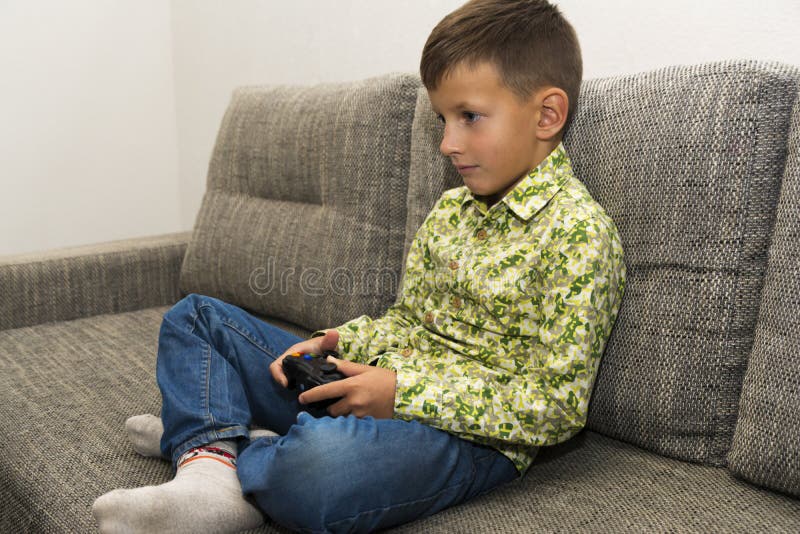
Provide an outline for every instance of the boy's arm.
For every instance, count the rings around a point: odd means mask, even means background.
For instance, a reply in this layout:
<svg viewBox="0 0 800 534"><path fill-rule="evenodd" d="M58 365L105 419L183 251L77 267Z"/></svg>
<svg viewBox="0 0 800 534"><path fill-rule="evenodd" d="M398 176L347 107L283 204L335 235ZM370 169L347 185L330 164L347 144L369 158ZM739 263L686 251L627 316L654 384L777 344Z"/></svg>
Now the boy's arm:
<svg viewBox="0 0 800 534"><path fill-rule="evenodd" d="M338 350L342 358L354 362L366 364L377 358L377 355L385 351L390 347L399 342L399 334L412 326L401 311L404 306L399 298L396 303L390 307L384 315L376 319L363 315L334 328L339 334ZM326 330L313 332L312 337L323 336Z"/></svg>
<svg viewBox="0 0 800 534"><path fill-rule="evenodd" d="M577 225L565 237L545 268L530 275L539 281L541 314L537 321L539 342L531 352L529 367L517 374L497 371L457 354L443 355L446 363L434 367L425 355L410 359L391 353L384 354L377 364L397 372L395 417L416 420L454 434L474 436L485 442L498 441L535 446L550 445L564 441L578 432L585 423L589 399L599 361L618 311L624 285L625 269L617 231L603 226L601 232L586 232L585 226Z"/></svg>

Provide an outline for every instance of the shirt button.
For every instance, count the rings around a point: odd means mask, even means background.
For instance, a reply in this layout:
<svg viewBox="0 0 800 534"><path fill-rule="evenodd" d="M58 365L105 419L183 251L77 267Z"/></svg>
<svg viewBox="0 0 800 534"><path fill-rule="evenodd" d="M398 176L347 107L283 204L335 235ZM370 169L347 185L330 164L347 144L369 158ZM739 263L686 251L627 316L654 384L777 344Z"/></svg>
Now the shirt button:
<svg viewBox="0 0 800 534"><path fill-rule="evenodd" d="M427 312L424 317L424 321L429 324L433 322L434 318L432 313L431 312Z"/></svg>
<svg viewBox="0 0 800 534"><path fill-rule="evenodd" d="M486 230L482 229L477 232L476 236L479 240L483 240L487 238L487 234Z"/></svg>
<svg viewBox="0 0 800 534"><path fill-rule="evenodd" d="M460 308L462 304L462 300L458 297L453 297L451 300L451 305L455 308Z"/></svg>
<svg viewBox="0 0 800 534"><path fill-rule="evenodd" d="M413 352L411 348L405 348L401 351L401 355L404 357L409 357L412 353Z"/></svg>
<svg viewBox="0 0 800 534"><path fill-rule="evenodd" d="M449 262L449 268L452 270L456 270L459 268L459 264L457 261L453 260Z"/></svg>

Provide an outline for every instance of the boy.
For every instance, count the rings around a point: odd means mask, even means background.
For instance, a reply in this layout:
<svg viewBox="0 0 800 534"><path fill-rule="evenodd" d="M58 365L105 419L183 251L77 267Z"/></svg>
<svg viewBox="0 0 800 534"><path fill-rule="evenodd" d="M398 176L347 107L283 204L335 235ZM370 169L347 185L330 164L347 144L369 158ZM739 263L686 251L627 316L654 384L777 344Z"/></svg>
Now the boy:
<svg viewBox="0 0 800 534"><path fill-rule="evenodd" d="M234 531L259 525L260 512L293 529L313 531L372 531L426 516L516 479L531 465L538 447L562 442L577 433L584 424L596 370L620 304L625 271L617 228L573 174L561 139L577 102L582 70L579 46L574 32L555 7L542 0L472 0L443 19L432 32L422 53L421 72L433 108L445 127L440 150L455 165L466 185L444 193L419 229L408 255L404 281L395 304L380 318L361 317L303 340L255 319L238 308L209 297L189 295L165 315L159 340L158 379L163 397L161 452L177 465L176 479L160 486L110 492L96 501L93 510L103 532ZM281 362L291 352L320 353L336 348L343 360L332 360L347 378L297 395L288 389ZM130 431L135 442L150 444L161 435L158 421L134 418ZM257 438L247 428L255 423L278 433ZM339 399L323 413L307 405L325 399Z"/></svg>

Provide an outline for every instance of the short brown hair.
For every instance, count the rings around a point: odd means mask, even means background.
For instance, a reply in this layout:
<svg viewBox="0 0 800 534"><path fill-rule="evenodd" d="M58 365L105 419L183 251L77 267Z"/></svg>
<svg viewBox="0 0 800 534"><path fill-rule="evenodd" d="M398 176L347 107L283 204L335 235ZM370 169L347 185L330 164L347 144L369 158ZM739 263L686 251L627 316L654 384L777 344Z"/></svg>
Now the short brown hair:
<svg viewBox="0 0 800 534"><path fill-rule="evenodd" d="M576 33L557 7L544 0L471 0L442 19L432 31L424 47L420 67L421 80L427 89L432 90L458 65L464 62L471 66L488 60L497 68L503 83L521 99L526 99L537 89L547 86L554 86L563 89L569 98L568 125L577 105L582 77L582 61L580 48Z"/></svg>

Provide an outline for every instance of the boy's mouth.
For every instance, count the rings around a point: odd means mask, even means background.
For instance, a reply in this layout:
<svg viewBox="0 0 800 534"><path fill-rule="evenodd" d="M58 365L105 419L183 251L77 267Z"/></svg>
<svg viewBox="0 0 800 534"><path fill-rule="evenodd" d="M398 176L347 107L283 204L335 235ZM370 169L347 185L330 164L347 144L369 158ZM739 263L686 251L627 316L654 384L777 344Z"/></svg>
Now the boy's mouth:
<svg viewBox="0 0 800 534"><path fill-rule="evenodd" d="M478 165L456 165L456 168L459 173L459 174L463 175L468 174L478 169Z"/></svg>

